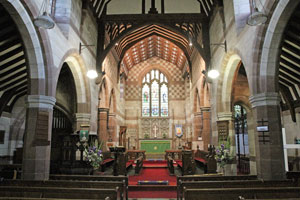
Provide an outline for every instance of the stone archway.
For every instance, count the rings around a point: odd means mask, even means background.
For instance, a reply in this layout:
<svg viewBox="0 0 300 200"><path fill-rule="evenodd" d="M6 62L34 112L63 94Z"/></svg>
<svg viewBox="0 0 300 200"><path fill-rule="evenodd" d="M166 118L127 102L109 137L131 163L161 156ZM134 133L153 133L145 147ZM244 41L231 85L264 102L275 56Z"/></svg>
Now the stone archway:
<svg viewBox="0 0 300 200"><path fill-rule="evenodd" d="M257 173L259 177L266 179L281 179L285 178L284 159L283 153L282 132L282 127L280 121L281 121L280 110L280 103L279 86L277 74L279 66L279 58L281 39L284 33L288 21L293 13L293 9L295 9L299 3L298 1L293 1L283 0L278 2L273 11L272 16L265 31L265 36L260 49L261 55L258 59L257 71L253 74L254 84L252 86L254 89L250 101L252 105L254 121L258 121L255 126L261 125L263 121L273 125L269 127L269 139L270 142L262 142L258 136L262 133L255 131L256 139Z"/></svg>
<svg viewBox="0 0 300 200"><path fill-rule="evenodd" d="M241 57L237 54L233 52L227 54L223 60L221 71L221 75L218 82L217 99L217 123L218 129L224 129L228 131L224 132L217 132L214 136L215 141L220 141L220 139L226 142L228 137L231 148L230 151L232 156L236 156L236 145L234 123L234 116L233 107L234 103L238 102L242 102L250 108L249 100L245 97L235 97L236 94L234 92L236 81L238 76L238 72L240 68L242 61ZM251 139L249 139L249 150L251 153L250 157L251 157L253 162L251 165L253 169L250 169L252 174L256 173L255 163L252 158L255 157L255 142L254 138L253 127L250 127L253 129L248 131L253 134L251 134ZM232 174L237 174L237 168L236 163L232 163L230 168ZM246 80L247 84L248 92L249 90L249 85L248 80ZM249 119L251 119L251 111L252 110L248 109L250 117ZM246 72L244 72L246 77L247 77ZM250 124L252 124L251 120Z"/></svg>
<svg viewBox="0 0 300 200"><path fill-rule="evenodd" d="M21 36L23 41L25 53L27 58L29 84L28 87L28 91L26 101L26 119L25 132L29 133L25 135L23 147L24 151L23 158L22 173L23 179L38 179L45 180L49 178L50 152L50 143L49 139L51 135L50 129L52 120L52 110L55 103L55 98L51 96L45 96L51 94L47 85L50 79L47 77L51 71L50 66L52 62L52 57L47 55L45 57L43 53L47 45L40 42L40 34L33 25L30 12L35 9L33 5L29 7L25 8L21 1L5 1L1 0L0 2L11 16L16 24L18 29L22 33ZM42 131L40 125L36 121L37 118L44 118L44 126Z"/></svg>

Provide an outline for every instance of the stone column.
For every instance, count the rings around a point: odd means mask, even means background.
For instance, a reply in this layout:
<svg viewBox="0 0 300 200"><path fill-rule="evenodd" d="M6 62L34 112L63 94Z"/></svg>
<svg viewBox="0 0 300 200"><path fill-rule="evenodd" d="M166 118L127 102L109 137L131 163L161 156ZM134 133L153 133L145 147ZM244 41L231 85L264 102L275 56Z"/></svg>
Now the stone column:
<svg viewBox="0 0 300 200"><path fill-rule="evenodd" d="M107 125L108 115L109 109L107 108L98 108L98 139L103 142L103 149L106 150L106 143L108 140L108 136L107 129L108 123Z"/></svg>
<svg viewBox="0 0 300 200"><path fill-rule="evenodd" d="M193 124L194 133L193 137L193 141L198 141L198 137L201 136L201 137L203 136L199 134L202 134L202 125L203 127L202 120L202 113L200 112L196 112L194 113Z"/></svg>
<svg viewBox="0 0 300 200"><path fill-rule="evenodd" d="M90 113L76 113L75 116L76 120L75 118L76 122L76 130L80 130L82 124L83 125L90 125L90 121L91 115Z"/></svg>
<svg viewBox="0 0 300 200"><path fill-rule="evenodd" d="M204 150L207 151L208 151L208 144L211 144L210 140L211 138L211 116L210 107L202 107L200 108L202 115L202 125L203 129L202 130L202 134Z"/></svg>
<svg viewBox="0 0 300 200"><path fill-rule="evenodd" d="M280 96L276 93L261 93L250 97L250 101L252 105L253 110L254 122L254 129L256 144L256 153L257 173L258 177L267 180L284 179L285 177L284 158L283 149L282 132L280 110L279 101L280 103ZM262 125L259 121L261 120L268 121L264 123L267 125L268 123L269 131L264 134L268 137L262 138L262 132L257 132L256 127Z"/></svg>
<svg viewBox="0 0 300 200"><path fill-rule="evenodd" d="M33 95L29 95L27 98L27 104L26 123L23 150L22 179L31 180L48 180L49 178L50 165L51 139L52 122L53 114L53 107L55 104L56 100L53 96Z"/></svg>
<svg viewBox="0 0 300 200"><path fill-rule="evenodd" d="M230 143L230 153L233 158L233 159L232 163L228 164L227 169L230 168L230 171L226 174L229 175L237 175L237 171L236 156L236 146L235 135L234 124L234 120L233 113L231 112L220 112L217 117L218 117L217 125L219 126L219 123L226 122L228 123L228 135ZM218 138L219 136L219 129L218 131ZM219 141L219 138L218 139Z"/></svg>
<svg viewBox="0 0 300 200"><path fill-rule="evenodd" d="M117 138L116 127L116 114L112 113L110 113L109 116L109 124L108 128L109 126L108 135L108 141L111 142L118 142Z"/></svg>

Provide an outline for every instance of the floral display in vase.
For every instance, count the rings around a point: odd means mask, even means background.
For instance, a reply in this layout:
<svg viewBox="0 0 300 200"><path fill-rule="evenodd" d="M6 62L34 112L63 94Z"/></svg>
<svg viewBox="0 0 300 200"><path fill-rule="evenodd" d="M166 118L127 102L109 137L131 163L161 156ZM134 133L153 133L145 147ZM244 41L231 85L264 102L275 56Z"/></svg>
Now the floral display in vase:
<svg viewBox="0 0 300 200"><path fill-rule="evenodd" d="M221 143L219 147L216 147L215 154L215 158L219 166L223 173L224 175L225 169L226 164L232 161L232 156L230 154L230 146L229 142L225 142L227 143Z"/></svg>
<svg viewBox="0 0 300 200"><path fill-rule="evenodd" d="M85 149L83 155L85 160L89 162L89 163L93 168L94 170L98 170L100 168L102 160L103 160L103 156L101 148L102 144L101 142L100 145L97 139L89 145L85 147Z"/></svg>

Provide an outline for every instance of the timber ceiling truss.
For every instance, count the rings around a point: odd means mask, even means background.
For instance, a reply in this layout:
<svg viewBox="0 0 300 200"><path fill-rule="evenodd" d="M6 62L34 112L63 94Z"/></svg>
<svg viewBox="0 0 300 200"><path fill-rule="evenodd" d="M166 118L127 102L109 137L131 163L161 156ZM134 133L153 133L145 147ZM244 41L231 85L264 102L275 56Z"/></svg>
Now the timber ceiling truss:
<svg viewBox="0 0 300 200"><path fill-rule="evenodd" d="M0 24L1 28L0 33L0 117L3 111L7 112L11 112L12 108L16 101L21 97L27 94L28 82L28 76L27 65L22 40L17 28L14 22L7 11L0 5Z"/></svg>
<svg viewBox="0 0 300 200"><path fill-rule="evenodd" d="M148 14L145 13L145 0L141 0L141 14L106 15L107 5L111 0L89 0L89 5L98 21L98 33L97 58L97 70L101 71L102 63L107 55L112 50L116 51L119 61L118 68L120 72L127 72L136 64L154 56L164 59L178 66L180 68L191 72L191 64L190 57L195 48L199 52L208 66L210 61L210 52L208 27L209 17L213 9L214 4L214 0L194 0L199 2L199 13L177 14L165 14L164 9L164 0L161 0L161 13L158 13L155 7L155 0L151 0L151 7ZM189 70L186 66L189 66Z"/></svg>
<svg viewBox="0 0 300 200"><path fill-rule="evenodd" d="M291 115L294 122L296 122L295 108L300 107L300 38L299 34L300 30L300 5L299 5L290 19L288 24L285 30L284 35L282 40L281 53L279 56L279 70L278 74L279 84L279 88L282 99L282 110L290 110Z"/></svg>

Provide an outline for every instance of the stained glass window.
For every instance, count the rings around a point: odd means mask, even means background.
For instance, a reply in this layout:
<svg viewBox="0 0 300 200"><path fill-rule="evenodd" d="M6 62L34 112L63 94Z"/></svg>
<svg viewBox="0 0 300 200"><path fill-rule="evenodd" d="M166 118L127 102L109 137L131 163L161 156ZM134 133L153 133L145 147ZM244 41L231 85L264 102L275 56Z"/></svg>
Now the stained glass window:
<svg viewBox="0 0 300 200"><path fill-rule="evenodd" d="M145 117L167 117L168 115L168 90L167 79L165 75L158 70L152 70L148 73L147 73L143 79L142 84L142 116Z"/></svg>
<svg viewBox="0 0 300 200"><path fill-rule="evenodd" d="M166 84L162 84L161 89L160 87L161 101L161 116L168 116L168 89Z"/></svg>
<svg viewBox="0 0 300 200"><path fill-rule="evenodd" d="M152 116L156 117L159 116L159 86L157 81L155 79L151 85L151 104Z"/></svg>
<svg viewBox="0 0 300 200"><path fill-rule="evenodd" d="M149 116L150 116L150 89L148 85L149 84L145 84L143 87L142 92L142 116L148 117Z"/></svg>

